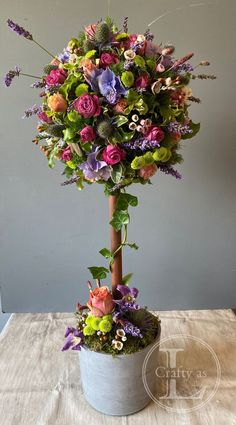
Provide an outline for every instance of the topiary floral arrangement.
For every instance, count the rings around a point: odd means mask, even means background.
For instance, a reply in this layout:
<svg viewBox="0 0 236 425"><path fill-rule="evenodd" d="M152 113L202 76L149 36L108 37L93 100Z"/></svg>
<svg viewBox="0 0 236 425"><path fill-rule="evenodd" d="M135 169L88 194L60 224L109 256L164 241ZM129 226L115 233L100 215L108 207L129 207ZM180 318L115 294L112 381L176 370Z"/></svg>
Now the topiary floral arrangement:
<svg viewBox="0 0 236 425"><path fill-rule="evenodd" d="M125 245L137 250L137 244L127 242L127 226L130 219L127 207L137 205L138 201L136 197L127 193L125 189L133 183L147 184L155 173L162 172L181 180L181 175L173 166L182 162L183 158L181 153L182 141L194 137L201 126L193 122L188 113L191 102L200 102L188 86L192 79L214 79L215 75L195 74L196 68L210 65L208 61L202 61L194 67L189 61L194 57L192 52L176 60L173 45L159 45L153 42L153 36L149 29L143 34L129 34L126 17L122 31L118 29L110 17L88 26L80 33L78 38L72 38L61 54L53 55L33 38L32 34L9 19L8 27L18 34L35 43L53 57L51 62L44 67L43 76L37 77L23 73L19 66L9 71L5 77L5 85L9 87L14 77L22 75L37 78L32 87L41 89L40 96L42 103L25 111L25 117L36 115L39 120L37 128L38 134L33 141L45 155L52 169L59 160L64 166L64 174L67 179L62 185L75 184L78 189L83 189L85 184L104 184L106 196L116 199L111 211L112 241L112 249L103 248L100 252L109 262L109 268L101 267L90 267L93 278L97 280L97 288L93 289L89 281L90 297L87 306L78 305L76 328L67 328L65 350L70 347L77 351L84 345L96 351L111 353L129 353L143 348L156 338L159 327L159 319L135 303L139 290L127 286L130 275L122 278L121 251ZM106 278L110 270L113 277L112 290L100 284L100 280ZM121 242L121 232L124 228L124 236Z"/></svg>

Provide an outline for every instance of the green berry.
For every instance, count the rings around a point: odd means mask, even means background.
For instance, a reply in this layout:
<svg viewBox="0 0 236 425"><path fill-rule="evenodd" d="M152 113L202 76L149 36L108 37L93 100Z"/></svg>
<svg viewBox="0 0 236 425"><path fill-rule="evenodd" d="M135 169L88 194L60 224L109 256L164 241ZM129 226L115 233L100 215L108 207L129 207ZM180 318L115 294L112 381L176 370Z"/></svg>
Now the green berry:
<svg viewBox="0 0 236 425"><path fill-rule="evenodd" d="M96 331L90 326L88 325L83 328L83 333L85 336L89 336L94 335Z"/></svg>
<svg viewBox="0 0 236 425"><path fill-rule="evenodd" d="M110 35L110 31L109 26L105 23L100 23L99 25L98 23L95 34L95 39L98 43L102 43L104 44L109 41Z"/></svg>
<svg viewBox="0 0 236 425"><path fill-rule="evenodd" d="M121 80L125 87L130 88L134 83L134 76L132 72L130 71L127 71L123 72L121 76Z"/></svg>
<svg viewBox="0 0 236 425"><path fill-rule="evenodd" d="M102 319L99 325L99 330L102 332L106 333L111 331L112 327L112 323L108 320L104 320Z"/></svg>
<svg viewBox="0 0 236 425"><path fill-rule="evenodd" d="M97 132L100 137L105 139L111 136L112 132L113 132L113 128L110 122L106 120L103 121L99 123L97 128Z"/></svg>

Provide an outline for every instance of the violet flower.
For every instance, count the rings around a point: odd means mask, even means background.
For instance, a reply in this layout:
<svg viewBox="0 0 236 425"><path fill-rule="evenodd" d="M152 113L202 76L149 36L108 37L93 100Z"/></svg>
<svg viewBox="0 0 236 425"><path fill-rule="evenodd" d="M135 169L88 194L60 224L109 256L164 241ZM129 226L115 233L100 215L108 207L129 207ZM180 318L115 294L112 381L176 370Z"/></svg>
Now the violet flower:
<svg viewBox="0 0 236 425"><path fill-rule="evenodd" d="M9 87L11 85L12 81L15 76L19 76L21 71L21 70L22 69L17 66L15 66L13 70L9 70L7 74L5 75L4 79L4 83L6 87Z"/></svg>
<svg viewBox="0 0 236 425"><path fill-rule="evenodd" d="M30 87L35 88L44 88L45 86L45 81L43 80L39 81L41 80L37 81L34 82L34 83L30 85Z"/></svg>
<svg viewBox="0 0 236 425"><path fill-rule="evenodd" d="M112 300L117 304L118 309L117 314L115 312L115 317L116 319L120 317L122 313L126 312L130 310L136 310L140 309L140 306L136 303L136 299L138 295L138 289L134 288L129 288L128 286L124 285L117 285L116 292L116 298Z"/></svg>
<svg viewBox="0 0 236 425"><path fill-rule="evenodd" d="M22 36L29 40L33 40L33 38L32 34L16 23L9 19L8 18L7 23L9 28L14 32L20 36Z"/></svg>
<svg viewBox="0 0 236 425"><path fill-rule="evenodd" d="M65 334L66 342L62 349L62 351L65 351L69 349L70 348L72 348L72 350L76 350L80 351L83 344L83 333L75 328L71 327L68 327Z"/></svg>
<svg viewBox="0 0 236 425"><path fill-rule="evenodd" d="M86 179L98 181L99 180L104 180L106 181L110 178L111 174L111 169L107 164L106 162L98 160L97 156L99 152L99 147L95 147L97 148L91 153L87 155L87 161L79 165L79 168L84 171L83 172Z"/></svg>
<svg viewBox="0 0 236 425"><path fill-rule="evenodd" d="M128 149L133 150L139 150L143 151L150 150L161 146L159 142L155 140L151 140L151 141L144 138L143 138L132 141L128 142L127 142L122 145L123 146Z"/></svg>
<svg viewBox="0 0 236 425"><path fill-rule="evenodd" d="M26 110L25 111L25 115L21 118L25 119L23 118L28 118L34 115L35 115L42 110L41 106L33 105L33 106L29 108Z"/></svg>
<svg viewBox="0 0 236 425"><path fill-rule="evenodd" d="M108 103L112 104L116 103L117 99L118 99L119 95L124 95L126 94L126 90L121 83L120 78L115 75L109 68L106 68L97 78L98 82L98 86L101 94L107 99Z"/></svg>
<svg viewBox="0 0 236 425"><path fill-rule="evenodd" d="M173 121L168 124L167 129L170 133L179 133L183 135L187 134L191 134L193 131L189 126L188 124L182 124L177 121Z"/></svg>
<svg viewBox="0 0 236 425"><path fill-rule="evenodd" d="M159 170L163 172L168 175L170 175L174 177L179 180L183 179L182 178L182 175L176 170L171 166L170 165L162 164L160 165L159 166Z"/></svg>
<svg viewBox="0 0 236 425"><path fill-rule="evenodd" d="M126 334L129 334L135 337L143 338L143 336L139 328L127 320L120 320L119 322L123 327L124 330Z"/></svg>

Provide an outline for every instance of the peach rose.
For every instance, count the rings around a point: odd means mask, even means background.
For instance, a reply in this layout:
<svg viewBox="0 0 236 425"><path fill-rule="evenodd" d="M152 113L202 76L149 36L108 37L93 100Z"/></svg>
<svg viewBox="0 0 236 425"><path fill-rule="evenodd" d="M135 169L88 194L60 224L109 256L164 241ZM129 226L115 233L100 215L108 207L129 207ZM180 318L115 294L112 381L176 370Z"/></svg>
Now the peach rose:
<svg viewBox="0 0 236 425"><path fill-rule="evenodd" d="M140 178L141 176L144 180L148 180L157 172L157 168L156 164L150 164L152 165L145 166L140 169L139 172Z"/></svg>
<svg viewBox="0 0 236 425"><path fill-rule="evenodd" d="M128 105L127 101L126 100L122 98L122 100L121 98L115 106L114 105L114 110L118 113L123 113L126 108Z"/></svg>
<svg viewBox="0 0 236 425"><path fill-rule="evenodd" d="M59 93L56 93L54 94L48 98L48 105L50 109L54 112L65 112L67 108L67 102L63 96Z"/></svg>
<svg viewBox="0 0 236 425"><path fill-rule="evenodd" d="M80 66L82 67L85 74L85 75L90 76L95 69L96 69L96 65L89 59L85 58L80 61Z"/></svg>
<svg viewBox="0 0 236 425"><path fill-rule="evenodd" d="M112 294L107 286L104 286L96 288L94 290L90 292L90 298L87 304L87 305L91 311L92 314L97 317L101 317L110 313L111 313L114 307L114 303L112 298Z"/></svg>

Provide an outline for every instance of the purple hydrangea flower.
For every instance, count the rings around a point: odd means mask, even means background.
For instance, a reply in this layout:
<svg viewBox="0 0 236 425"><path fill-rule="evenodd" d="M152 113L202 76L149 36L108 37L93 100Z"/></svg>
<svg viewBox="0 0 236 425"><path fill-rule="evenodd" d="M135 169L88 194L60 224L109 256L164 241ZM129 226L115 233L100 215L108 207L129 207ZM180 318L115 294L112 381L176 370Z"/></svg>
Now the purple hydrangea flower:
<svg viewBox="0 0 236 425"><path fill-rule="evenodd" d="M12 81L15 76L19 76L21 71L21 70L22 69L17 66L15 66L13 70L9 70L7 74L5 75L4 79L4 83L6 87L9 87L11 85Z"/></svg>
<svg viewBox="0 0 236 425"><path fill-rule="evenodd" d="M22 27L16 23L9 19L8 18L7 23L9 28L14 32L20 36L22 36L29 40L33 40L33 37L31 33L27 31Z"/></svg>
<svg viewBox="0 0 236 425"><path fill-rule="evenodd" d="M181 180L182 179L182 175L176 170L171 166L170 165L162 164L163 165L159 165L159 170L163 172L168 175L170 175L176 178L177 179Z"/></svg>
<svg viewBox="0 0 236 425"><path fill-rule="evenodd" d="M116 103L117 99L118 99L119 95L124 95L126 94L126 90L123 86L121 82L119 77L118 77L108 68L102 71L102 72L97 78L98 82L98 86L101 94L105 97L110 104L112 104Z"/></svg>
<svg viewBox="0 0 236 425"><path fill-rule="evenodd" d="M66 342L62 349L62 351L65 351L69 349L70 348L72 348L72 350L81 350L81 346L83 345L83 333L75 328L71 327L68 327L65 334Z"/></svg>
<svg viewBox="0 0 236 425"><path fill-rule="evenodd" d="M87 155L87 161L79 165L79 168L84 171L83 172L86 179L98 181L99 180L103 180L107 181L110 178L111 174L111 169L107 164L106 162L98 160L97 156L99 152L99 147L95 147L97 148L91 153Z"/></svg>

